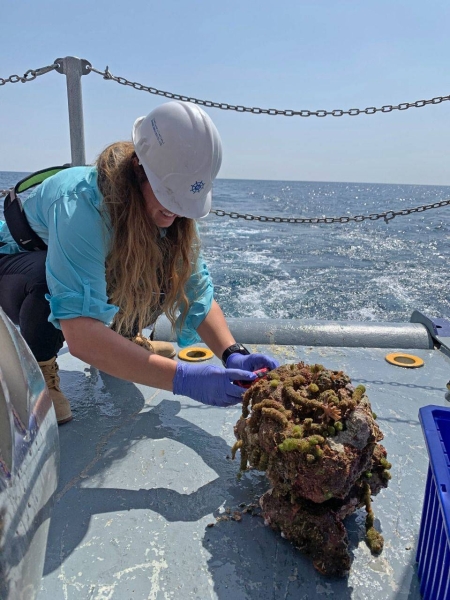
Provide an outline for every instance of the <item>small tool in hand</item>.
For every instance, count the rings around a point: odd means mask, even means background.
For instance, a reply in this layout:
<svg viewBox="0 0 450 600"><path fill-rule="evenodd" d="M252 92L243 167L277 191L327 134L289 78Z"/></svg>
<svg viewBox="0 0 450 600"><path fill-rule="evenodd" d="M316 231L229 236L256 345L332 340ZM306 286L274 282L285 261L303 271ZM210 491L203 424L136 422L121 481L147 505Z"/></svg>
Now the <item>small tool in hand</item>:
<svg viewBox="0 0 450 600"><path fill-rule="evenodd" d="M267 368L263 368L252 372L257 375L257 378L251 381L237 380L232 382L235 384L239 386L247 389L251 387L251 385L252 385L260 379L265 377L269 371L269 369Z"/></svg>

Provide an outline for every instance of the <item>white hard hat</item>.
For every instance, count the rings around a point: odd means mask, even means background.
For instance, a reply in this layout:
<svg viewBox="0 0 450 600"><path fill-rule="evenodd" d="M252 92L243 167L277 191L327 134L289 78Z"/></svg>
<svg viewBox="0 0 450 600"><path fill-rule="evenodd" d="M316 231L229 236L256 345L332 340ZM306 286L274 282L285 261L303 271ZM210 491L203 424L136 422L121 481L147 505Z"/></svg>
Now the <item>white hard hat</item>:
<svg viewBox="0 0 450 600"><path fill-rule="evenodd" d="M210 117L196 104L172 101L161 105L147 115L136 120L133 127L132 136L136 154L143 167L156 198L164 208L180 216L192 218L200 218L206 216L211 209L212 187L221 165L222 151L220 136Z"/></svg>

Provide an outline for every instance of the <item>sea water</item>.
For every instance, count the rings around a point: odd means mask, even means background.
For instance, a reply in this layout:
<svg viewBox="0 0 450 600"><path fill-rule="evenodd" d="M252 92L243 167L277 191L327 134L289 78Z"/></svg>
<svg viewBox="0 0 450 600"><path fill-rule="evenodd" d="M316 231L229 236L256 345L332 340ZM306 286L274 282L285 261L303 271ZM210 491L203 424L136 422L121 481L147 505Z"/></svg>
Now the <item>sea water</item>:
<svg viewBox="0 0 450 600"><path fill-rule="evenodd" d="M418 310L430 317L450 317L450 206L398 217L387 223L382 219L371 221L313 225L272 223L211 215L199 221L204 257L209 267L215 286L215 296L227 316L235 317L408 322L413 310ZM351 216L401 210L450 199L450 187L433 186L314 182L233 180L216 180L212 208L232 212L268 216L295 217ZM0 171L0 189L10 187L25 174Z"/></svg>

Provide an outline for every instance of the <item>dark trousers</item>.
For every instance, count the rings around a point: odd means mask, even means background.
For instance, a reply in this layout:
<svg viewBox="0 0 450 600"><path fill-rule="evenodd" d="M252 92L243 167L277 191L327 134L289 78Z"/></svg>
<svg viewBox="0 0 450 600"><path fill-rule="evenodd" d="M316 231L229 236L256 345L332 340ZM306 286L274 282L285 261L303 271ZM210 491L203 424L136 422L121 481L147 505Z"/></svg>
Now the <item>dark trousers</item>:
<svg viewBox="0 0 450 600"><path fill-rule="evenodd" d="M0 254L0 305L11 321L20 327L20 332L30 348L37 361L45 361L57 355L64 342L64 338L62 332L54 327L48 320L50 313L49 302L44 298L48 291L45 270L46 251L32 251L10 255Z"/></svg>

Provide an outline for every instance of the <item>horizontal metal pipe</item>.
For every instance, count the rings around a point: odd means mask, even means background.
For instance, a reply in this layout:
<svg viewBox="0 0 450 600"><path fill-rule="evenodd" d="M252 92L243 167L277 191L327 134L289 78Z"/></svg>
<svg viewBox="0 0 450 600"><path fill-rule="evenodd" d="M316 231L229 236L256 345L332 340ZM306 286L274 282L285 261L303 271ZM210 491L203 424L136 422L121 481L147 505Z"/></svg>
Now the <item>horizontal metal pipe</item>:
<svg viewBox="0 0 450 600"><path fill-rule="evenodd" d="M273 319L228 318L227 322L233 335L238 342L250 344L263 344L336 347L384 348L407 349L433 349L433 340L424 324L416 323L372 322L355 322ZM170 323L165 317L161 317L156 324L154 334L154 340L176 341L176 337L171 331Z"/></svg>

